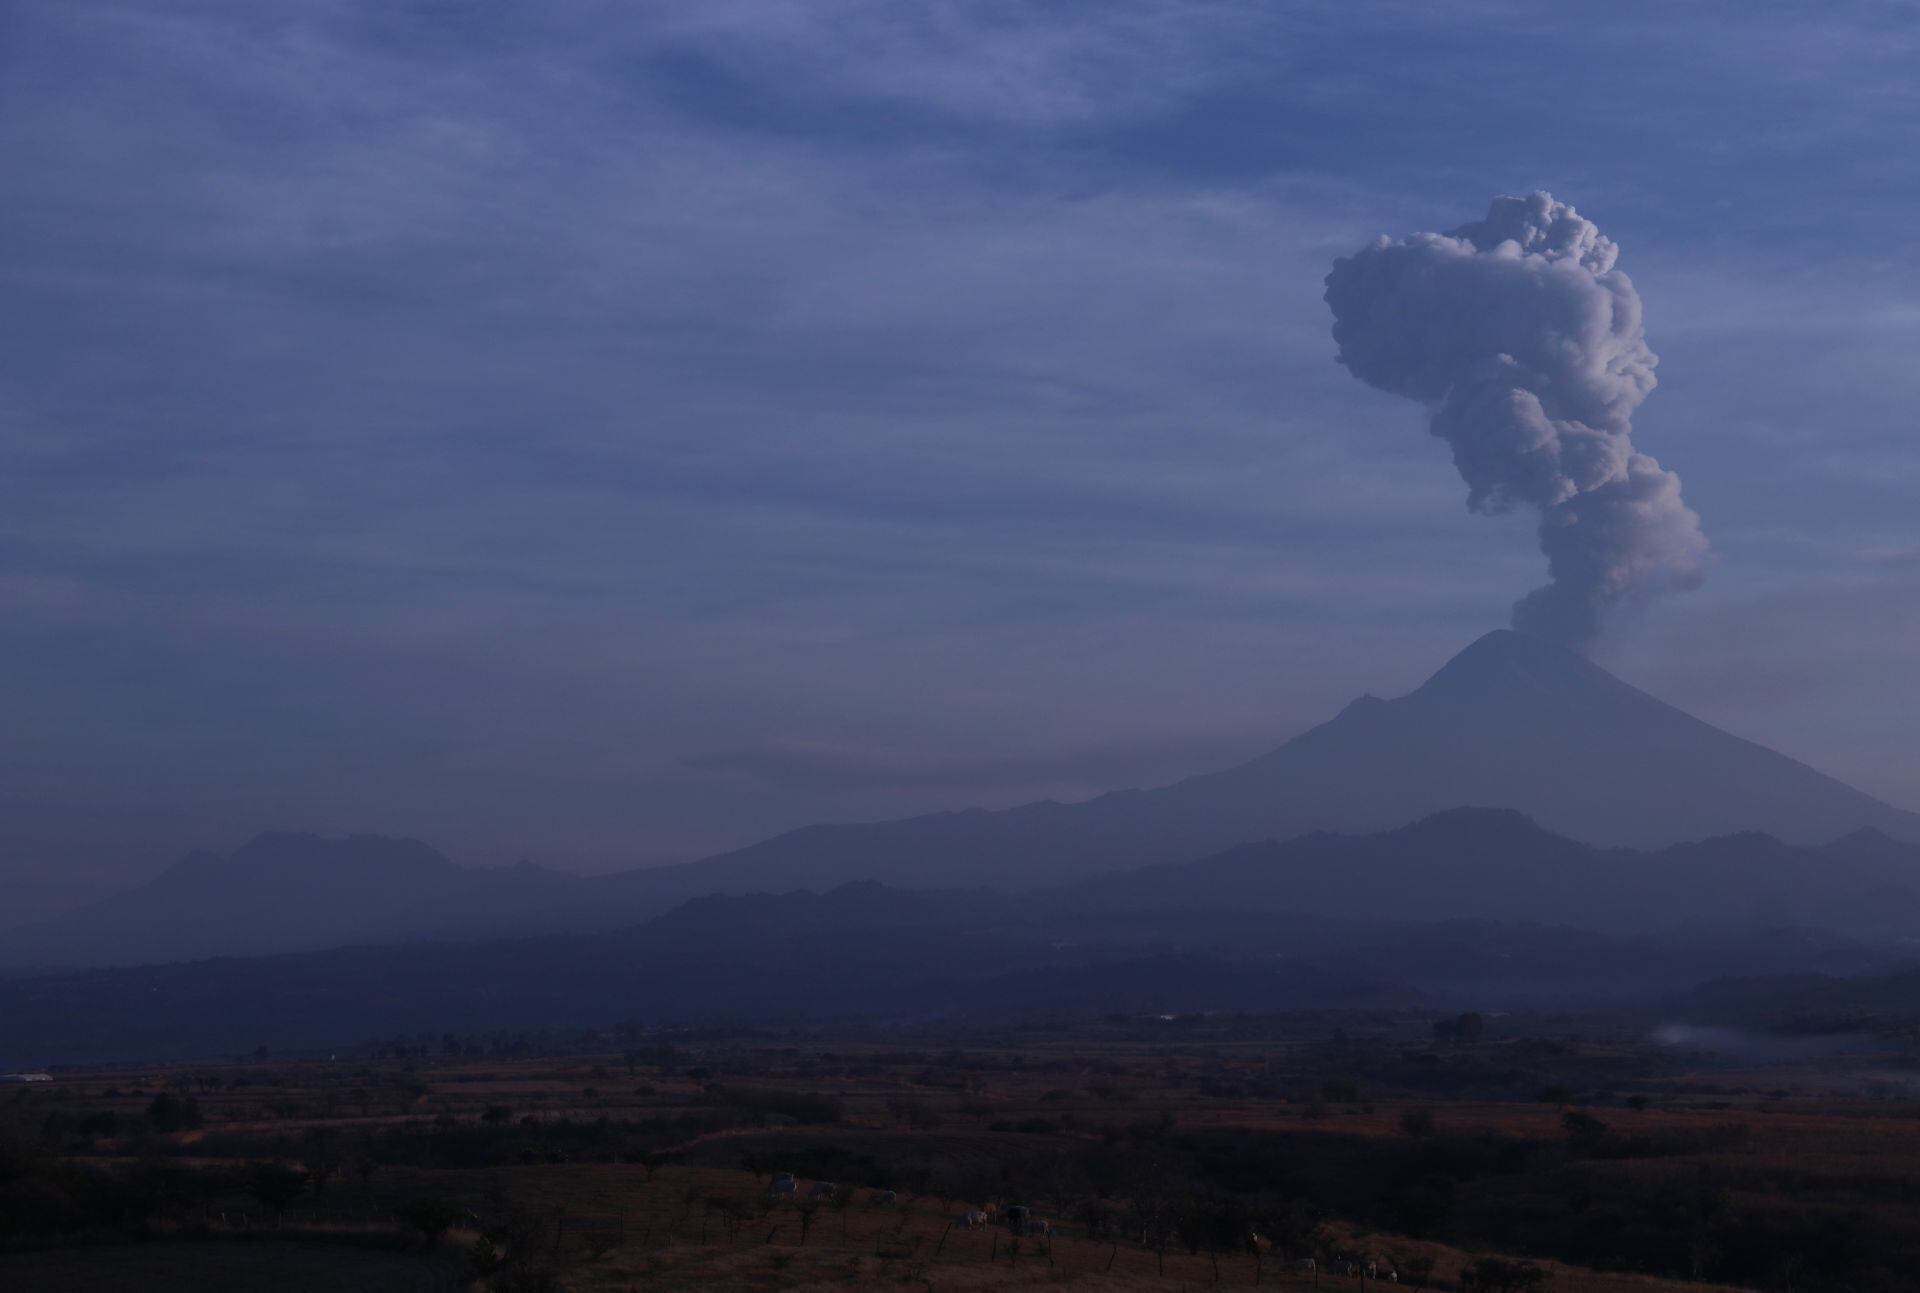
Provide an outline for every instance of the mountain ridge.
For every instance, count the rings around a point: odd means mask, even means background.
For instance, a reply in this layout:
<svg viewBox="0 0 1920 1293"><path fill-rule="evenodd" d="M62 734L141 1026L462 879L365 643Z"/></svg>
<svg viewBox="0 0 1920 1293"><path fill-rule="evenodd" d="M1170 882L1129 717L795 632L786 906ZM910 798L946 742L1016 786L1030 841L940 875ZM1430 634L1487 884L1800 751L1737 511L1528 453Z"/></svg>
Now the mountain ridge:
<svg viewBox="0 0 1920 1293"><path fill-rule="evenodd" d="M1792 845L1826 844L1847 835L1863 858L1920 838L1920 819L1777 753L1685 714L1568 650L1506 629L1483 635L1403 697L1363 696L1275 749L1239 765L1156 788L1118 790L1080 802L1038 801L1002 810L970 808L873 823L814 824L692 863L588 877L528 867L489 871L462 868L419 842L268 833L224 860L193 853L146 888L0 936L0 962L16 965L124 964L211 952L267 952L391 939L485 937L604 929L645 919L703 894L825 889L864 879L910 889L1037 891L1143 867L1195 861L1253 841L1290 841L1317 831L1367 835L1468 805L1522 813L1550 833L1595 845L1651 848L1757 830ZM328 873L324 859L371 858Z"/></svg>
<svg viewBox="0 0 1920 1293"><path fill-rule="evenodd" d="M856 1016L912 1021L970 1012L1002 1019L1129 1011L1283 1010L1389 1002L1408 1007L1567 1007L1661 999L1717 977L1882 971L1910 960L1920 901L1910 887L1889 904L1870 869L1849 884L1821 850L1737 835L1649 854L1581 846L1509 811L1464 809L1365 837L1316 832L1291 841L1243 845L1215 859L1155 867L1018 896L984 890L917 891L858 881L825 891L700 897L628 929L507 939L403 942L0 980L1 1058L23 1064L118 1058L187 1058L252 1049L341 1045L404 1033L605 1025L623 1017L670 1024ZM1839 934L1773 923L1770 909L1725 910L1729 869L1780 890L1791 916L1828 916ZM1480 877L1534 874L1559 902L1505 907L1462 879L1473 866ZM1598 905L1594 895L1622 888L1670 918L1647 920L1631 900ZM1902 846L1908 874L1920 874L1920 847ZM1826 894L1824 912L1801 899Z"/></svg>
<svg viewBox="0 0 1920 1293"><path fill-rule="evenodd" d="M671 870L730 885L779 882L802 886L830 881L837 860L859 859L841 878L878 873L906 883L965 877L1018 889L1202 853L1250 839L1287 838L1315 829L1362 831L1391 827L1463 804L1514 808L1563 834L1597 845L1655 846L1752 828L1798 843L1818 843L1864 826L1920 841L1920 815L1897 809L1790 758L1711 726L1626 683L1570 650L1509 630L1495 630L1469 645L1412 692L1392 700L1363 697L1269 753L1227 769L1152 789L1119 790L1074 804L1040 801L995 812L942 813L878 823L811 826Z"/></svg>

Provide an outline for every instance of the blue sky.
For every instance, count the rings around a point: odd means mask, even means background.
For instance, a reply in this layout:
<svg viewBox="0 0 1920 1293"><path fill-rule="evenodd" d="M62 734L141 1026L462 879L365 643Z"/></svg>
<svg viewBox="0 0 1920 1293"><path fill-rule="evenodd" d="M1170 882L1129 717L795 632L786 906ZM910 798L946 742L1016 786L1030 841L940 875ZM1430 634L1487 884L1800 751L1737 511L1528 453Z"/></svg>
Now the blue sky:
<svg viewBox="0 0 1920 1293"><path fill-rule="evenodd" d="M1619 242L1662 364L1635 440L1680 475L1716 552L1707 585L1617 627L1600 660L1664 697L1908 806L1920 806L1920 222L1920 22L1910 5L1621 4L1582 13L1512 3L684 3L18 2L0 46L0 664L0 866L25 910L114 886L193 846L225 848L266 827L417 834L467 859L601 868L694 856L804 822L1087 794L1202 771L1275 744L1363 691L1404 691L1542 578L1528 517L1479 518L1418 408L1355 383L1335 362L1321 283L1332 261L1373 239L1478 219L1493 194L1549 188Z"/></svg>

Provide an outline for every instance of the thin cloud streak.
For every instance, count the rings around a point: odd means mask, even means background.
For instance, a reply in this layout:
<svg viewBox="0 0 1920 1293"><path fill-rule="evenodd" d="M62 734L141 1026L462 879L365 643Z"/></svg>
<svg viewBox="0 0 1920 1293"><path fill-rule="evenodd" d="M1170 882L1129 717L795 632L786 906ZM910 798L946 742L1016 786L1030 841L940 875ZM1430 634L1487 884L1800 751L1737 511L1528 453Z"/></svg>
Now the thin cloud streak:
<svg viewBox="0 0 1920 1293"><path fill-rule="evenodd" d="M1206 740L1277 742L1361 691L1402 688L1500 615L1530 565L1521 523L1460 516L1441 446L1407 436L1408 412L1336 370L1318 292L1325 264L1373 236L1534 183L1563 187L1629 244L1663 358L1662 391L1636 427L1714 521L1726 585L1649 627L1677 633L1777 585L1823 585L1870 565L1845 554L1910 546L1910 283L1867 262L1901 256L1899 176L1850 179L1853 160L1897 156L1911 124L1879 52L1811 44L1799 94L1830 100L1804 139L1771 128L1764 98L1808 20L1756 10L1713 70L1677 64L1690 20L1632 5L1575 27L1536 6L1125 4L1069 7L569 3L445 11L319 0L291 5L27 5L0 56L0 163L31 180L0 212L1 323L14 361L0 377L0 689L13 738L1 754L46 810L0 819L0 858L44 868L48 839L81 839L69 861L143 867L268 826L421 834L474 861L529 856L590 866L688 855L812 820L960 806L974 792L940 781L808 791L681 766L689 752L842 747L954 768L991 751L1084 749L1090 769L1189 765ZM1826 766L1862 700L1813 679L1837 710L1792 732ZM1645 76L1634 96L1585 93L1628 53ZM1751 133L1713 129L1718 101L1758 104ZM1550 76L1567 84L1556 114L1533 111ZM980 798L1032 797L1003 770ZM1586 145L1600 124L1638 160ZM1503 82L1479 74L1489 57L1521 69ZM1500 133L1460 128L1508 107ZM1897 710L1902 672L1875 664ZM1808 180L1780 192L1781 157Z"/></svg>

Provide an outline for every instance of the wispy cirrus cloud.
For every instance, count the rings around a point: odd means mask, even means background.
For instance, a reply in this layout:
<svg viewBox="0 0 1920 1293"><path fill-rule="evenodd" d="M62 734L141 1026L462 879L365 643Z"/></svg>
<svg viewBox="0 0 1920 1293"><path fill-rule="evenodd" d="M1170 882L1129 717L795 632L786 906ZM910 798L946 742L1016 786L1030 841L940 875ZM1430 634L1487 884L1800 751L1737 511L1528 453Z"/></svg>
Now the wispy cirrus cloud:
<svg viewBox="0 0 1920 1293"><path fill-rule="evenodd" d="M1637 431L1683 474L1726 559L1694 617L1737 616L1773 580L1830 580L1852 552L1909 547L1907 179L1887 165L1912 130L1896 11L1862 5L1841 21L1756 6L1734 32L1668 6L1626 5L1575 22L1533 5L827 3L483 6L114 2L16 5L0 60L0 164L22 181L1 208L0 698L21 841L85 837L88 858L154 858L270 825L410 831L478 856L679 857L798 823L1046 794L1080 761L1081 785L1180 773L1323 716L1354 692L1405 686L1502 611L1532 561L1524 525L1475 525L1394 401L1358 388L1334 367L1320 282L1332 260L1380 232L1473 215L1490 192L1546 184L1617 230L1655 326L1662 389ZM1712 35L1724 56L1706 70L1684 53ZM733 774L682 762L744 751Z"/></svg>

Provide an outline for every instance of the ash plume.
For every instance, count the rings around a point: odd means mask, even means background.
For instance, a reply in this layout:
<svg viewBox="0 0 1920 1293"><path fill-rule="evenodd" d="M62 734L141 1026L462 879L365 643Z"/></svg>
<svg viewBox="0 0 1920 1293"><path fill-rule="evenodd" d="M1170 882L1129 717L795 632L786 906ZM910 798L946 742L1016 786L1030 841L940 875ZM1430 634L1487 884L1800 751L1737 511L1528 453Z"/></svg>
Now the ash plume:
<svg viewBox="0 0 1920 1293"><path fill-rule="evenodd" d="M1656 358L1644 341L1641 302L1627 276L1615 268L1617 247L1571 206L1539 193L1495 199L1486 218L1451 231L1380 239L1351 257L1337 259L1325 285L1341 364L1369 385L1428 405L1431 433L1449 442L1473 512L1500 513L1522 505L1536 508L1551 581L1514 604L1513 627L1574 646L1591 642L1610 607L1651 594L1698 584L1709 551L1696 514L1682 501L1679 478L1631 444L1631 416L1653 387Z"/></svg>

